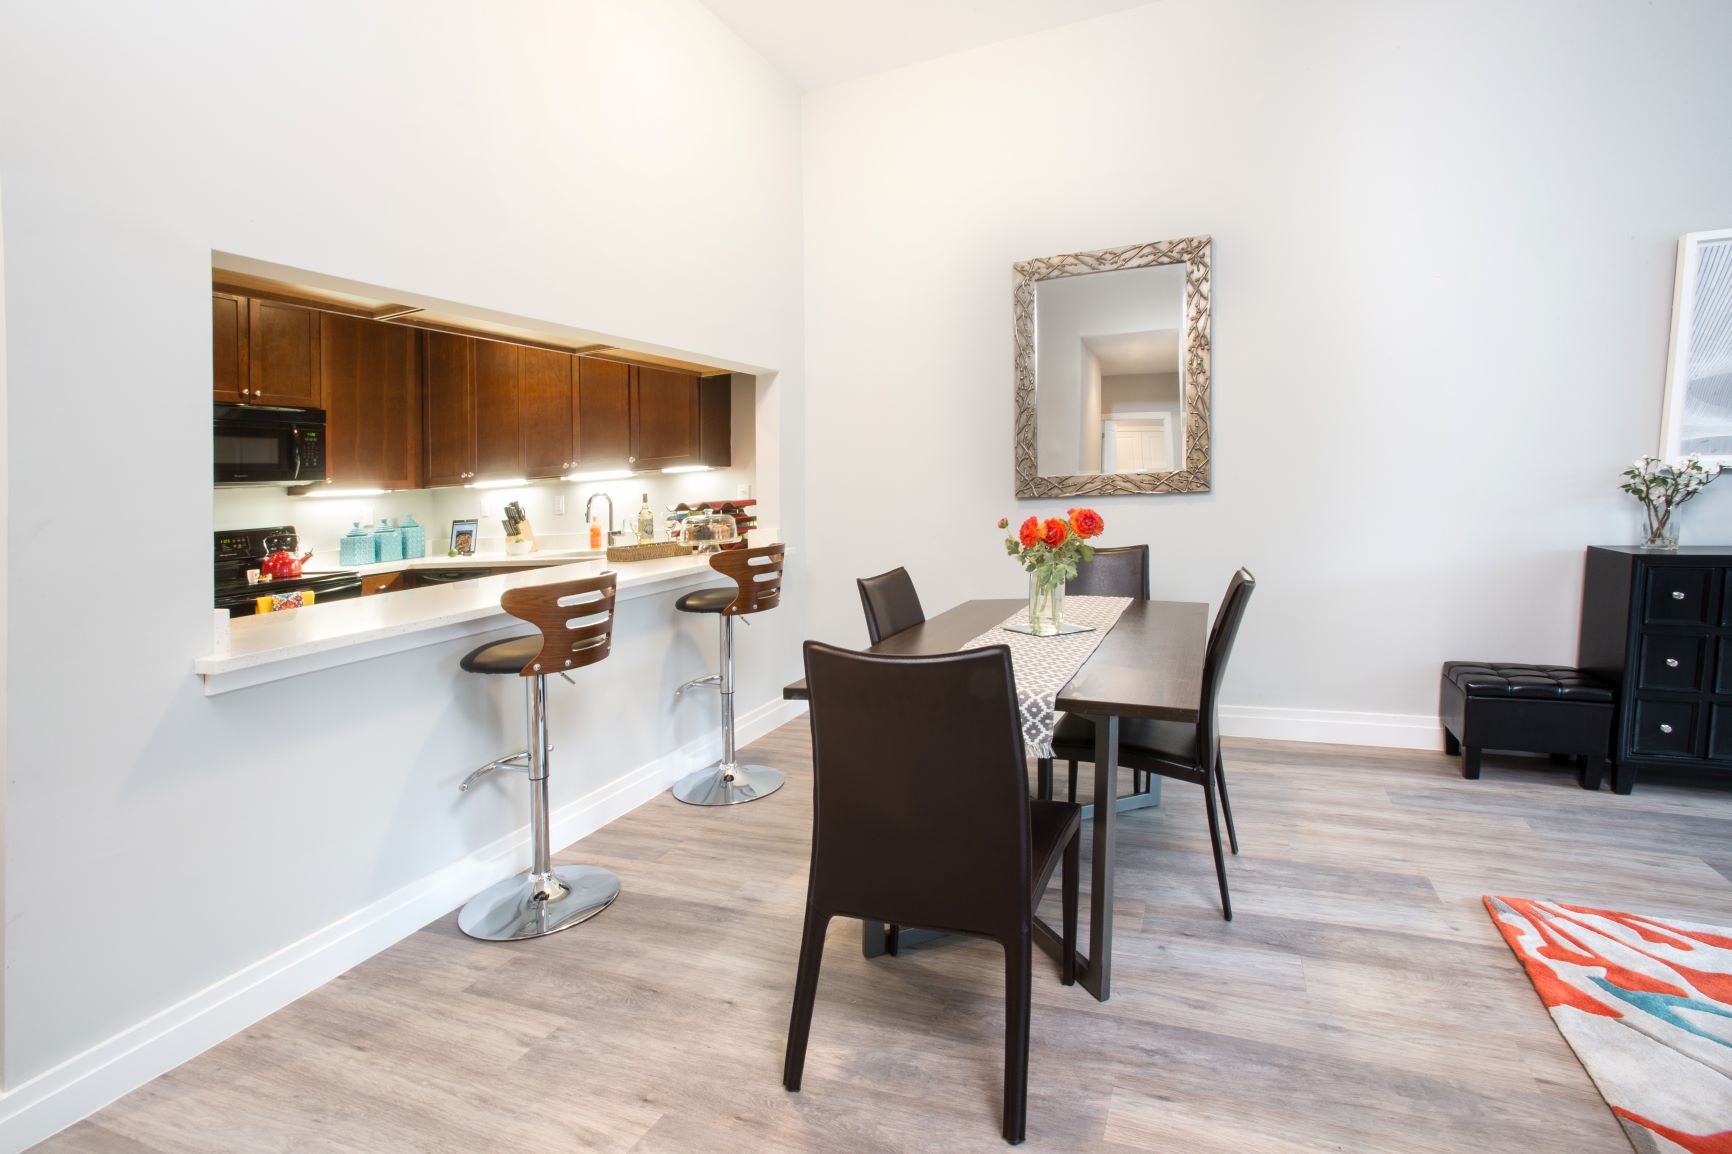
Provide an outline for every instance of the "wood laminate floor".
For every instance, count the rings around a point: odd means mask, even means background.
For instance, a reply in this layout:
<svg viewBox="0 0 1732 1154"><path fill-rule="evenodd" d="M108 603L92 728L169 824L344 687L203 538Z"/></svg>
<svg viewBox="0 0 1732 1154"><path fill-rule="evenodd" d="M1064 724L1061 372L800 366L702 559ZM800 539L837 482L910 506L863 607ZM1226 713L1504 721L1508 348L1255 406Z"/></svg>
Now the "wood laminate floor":
<svg viewBox="0 0 1732 1154"><path fill-rule="evenodd" d="M1174 1151L1243 1154L1355 1151L1629 1154L1629 1145L1481 907L1482 893L1554 898L1732 924L1732 792L1643 782L1632 797L1580 791L1570 774L1542 760L1488 757L1484 781L1466 782L1443 754L1235 741L1227 765L1244 852L1231 865L1236 921L1220 919L1199 789L1169 781L1163 806L1121 819L1114 995L1105 1005L1058 983L1054 964L1036 955L1028 1151ZM625 884L618 904L591 924L536 942L500 946L466 940L451 915L37 1148L62 1154L203 1154L514 1151L705 1152L999 1151L1002 956L992 944L956 940L869 962L860 955L856 923L832 924L802 1094L783 1092L780 1071L806 878L811 797L808 736L803 718L751 747L752 758L787 770L789 785L771 799L727 810L686 807L664 794L560 856L612 866Z"/></svg>

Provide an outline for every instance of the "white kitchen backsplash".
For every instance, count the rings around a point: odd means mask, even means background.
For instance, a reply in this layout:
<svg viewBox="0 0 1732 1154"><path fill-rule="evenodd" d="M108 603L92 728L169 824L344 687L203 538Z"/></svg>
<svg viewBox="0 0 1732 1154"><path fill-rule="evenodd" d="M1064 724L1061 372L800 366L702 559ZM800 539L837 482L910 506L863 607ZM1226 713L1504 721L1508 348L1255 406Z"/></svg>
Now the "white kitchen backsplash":
<svg viewBox="0 0 1732 1154"><path fill-rule="evenodd" d="M587 524L583 509L592 494L604 492L612 499L614 529L626 529L633 523L646 491L657 514L657 536L662 537L666 507L675 503L738 498L741 486L753 486L754 477L749 469L723 469L692 473L643 475L631 479L605 482L542 481L514 488L474 489L464 487L397 491L356 498L294 497L275 487L222 488L214 490L214 530L294 525L301 535L302 547L334 561L340 537L357 522L370 529L384 516L396 523L409 513L427 529L429 555L443 554L448 545L452 520L478 519L481 551L503 549L503 508L514 500L521 503L538 538L550 546L587 547ZM593 504L596 515L605 521L607 502L599 499Z"/></svg>

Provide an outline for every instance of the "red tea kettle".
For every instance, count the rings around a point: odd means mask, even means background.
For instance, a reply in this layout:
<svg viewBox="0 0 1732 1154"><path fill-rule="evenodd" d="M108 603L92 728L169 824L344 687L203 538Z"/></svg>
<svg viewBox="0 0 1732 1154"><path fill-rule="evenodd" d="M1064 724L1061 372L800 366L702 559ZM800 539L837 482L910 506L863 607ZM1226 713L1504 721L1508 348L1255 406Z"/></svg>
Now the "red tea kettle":
<svg viewBox="0 0 1732 1154"><path fill-rule="evenodd" d="M271 579L288 579L302 577L302 565L314 555L310 550L297 558L288 550L297 543L294 537L283 536L266 539L265 545L269 551L259 564L261 575Z"/></svg>

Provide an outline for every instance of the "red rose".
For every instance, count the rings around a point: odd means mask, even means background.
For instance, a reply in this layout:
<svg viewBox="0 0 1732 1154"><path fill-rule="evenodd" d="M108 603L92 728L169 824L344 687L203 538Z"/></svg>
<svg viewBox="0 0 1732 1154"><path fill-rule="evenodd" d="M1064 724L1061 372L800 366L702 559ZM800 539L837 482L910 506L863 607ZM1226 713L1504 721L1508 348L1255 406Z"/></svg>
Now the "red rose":
<svg viewBox="0 0 1732 1154"><path fill-rule="evenodd" d="M1098 537L1104 530L1104 520L1096 511L1086 508L1070 509L1070 524L1080 538L1087 539Z"/></svg>
<svg viewBox="0 0 1732 1154"><path fill-rule="evenodd" d="M997 524L997 528L1004 529L1008 527L1008 518L1000 518Z"/></svg>
<svg viewBox="0 0 1732 1154"><path fill-rule="evenodd" d="M1042 528L1042 538L1047 546L1056 548L1064 544L1069 528L1064 520L1057 518L1049 518Z"/></svg>
<svg viewBox="0 0 1732 1154"><path fill-rule="evenodd" d="M1038 541L1040 536L1040 530L1037 518L1031 516L1020 526L1019 535L1021 545L1025 548L1033 547Z"/></svg>

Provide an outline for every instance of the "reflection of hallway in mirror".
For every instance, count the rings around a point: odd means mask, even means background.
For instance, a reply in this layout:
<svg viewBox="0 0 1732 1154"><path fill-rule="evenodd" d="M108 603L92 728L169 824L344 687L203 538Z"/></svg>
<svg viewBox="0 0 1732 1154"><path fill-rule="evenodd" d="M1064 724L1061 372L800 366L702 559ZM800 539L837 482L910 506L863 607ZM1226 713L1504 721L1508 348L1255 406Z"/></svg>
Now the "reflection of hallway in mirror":
<svg viewBox="0 0 1732 1154"><path fill-rule="evenodd" d="M1135 473L1170 470L1174 468L1171 428L1168 414L1163 413L1148 417L1108 419L1102 421L1102 473Z"/></svg>

